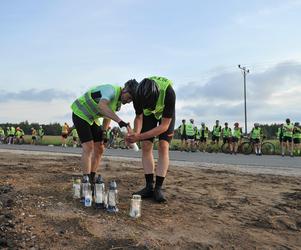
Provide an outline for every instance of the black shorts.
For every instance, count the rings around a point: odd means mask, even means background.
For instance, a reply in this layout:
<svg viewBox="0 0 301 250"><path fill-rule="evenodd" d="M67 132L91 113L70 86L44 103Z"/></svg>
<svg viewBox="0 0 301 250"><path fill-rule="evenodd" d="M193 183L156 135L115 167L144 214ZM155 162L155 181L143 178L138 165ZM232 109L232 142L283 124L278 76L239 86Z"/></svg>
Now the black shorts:
<svg viewBox="0 0 301 250"><path fill-rule="evenodd" d="M231 137L226 137L228 138L223 138L223 142L224 144L227 143L231 143L232 142Z"/></svg>
<svg viewBox="0 0 301 250"><path fill-rule="evenodd" d="M283 138L283 142L292 142L292 140L293 142L292 137L284 136Z"/></svg>
<svg viewBox="0 0 301 250"><path fill-rule="evenodd" d="M201 137L200 140L200 142L206 142L207 140L207 138L205 137Z"/></svg>
<svg viewBox="0 0 301 250"><path fill-rule="evenodd" d="M256 144L260 143L260 139L251 139L251 142Z"/></svg>
<svg viewBox="0 0 301 250"><path fill-rule="evenodd" d="M212 135L212 141L215 142L216 140L218 143L220 138L218 136Z"/></svg>
<svg viewBox="0 0 301 250"><path fill-rule="evenodd" d="M301 141L300 138L294 138L293 140L294 144L300 144Z"/></svg>
<svg viewBox="0 0 301 250"><path fill-rule="evenodd" d="M68 134L64 133L62 133L61 136L66 139L68 136Z"/></svg>
<svg viewBox="0 0 301 250"><path fill-rule="evenodd" d="M161 119L159 120L157 120L153 114L146 116L143 113L143 123L141 133L146 132L156 127L157 127L158 123L161 124ZM159 140L166 140L164 141L170 142L173 136L175 123L175 115L174 115L167 130L163 133L159 135ZM147 140L153 142L154 138L155 137L146 139Z"/></svg>
<svg viewBox="0 0 301 250"><path fill-rule="evenodd" d="M102 137L103 132L102 127L97 125L95 122L91 125L84 120L73 113L72 114L72 119L75 127L78 133L79 138L81 142L82 143L89 142L87 141L101 142L103 141L103 135Z"/></svg>
<svg viewBox="0 0 301 250"><path fill-rule="evenodd" d="M187 140L187 135L181 135L181 140L184 141L182 140Z"/></svg>
<svg viewBox="0 0 301 250"><path fill-rule="evenodd" d="M32 140L36 140L36 136L32 136Z"/></svg>
<svg viewBox="0 0 301 250"><path fill-rule="evenodd" d="M232 137L232 142L236 143L240 140L239 139L238 137Z"/></svg>
<svg viewBox="0 0 301 250"><path fill-rule="evenodd" d="M195 136L187 136L187 139L190 140L195 140Z"/></svg>

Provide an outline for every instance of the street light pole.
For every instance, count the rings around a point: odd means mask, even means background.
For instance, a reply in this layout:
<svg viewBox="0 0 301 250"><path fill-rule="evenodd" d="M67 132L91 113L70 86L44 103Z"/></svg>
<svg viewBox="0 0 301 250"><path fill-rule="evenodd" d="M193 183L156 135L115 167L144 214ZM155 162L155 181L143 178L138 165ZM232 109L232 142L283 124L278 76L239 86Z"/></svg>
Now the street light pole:
<svg viewBox="0 0 301 250"><path fill-rule="evenodd" d="M247 112L246 97L246 74L250 73L249 68L248 70L245 66L243 67L240 65L238 65L238 68L241 69L242 73L243 73L244 83L244 107L245 123L245 135L247 135Z"/></svg>

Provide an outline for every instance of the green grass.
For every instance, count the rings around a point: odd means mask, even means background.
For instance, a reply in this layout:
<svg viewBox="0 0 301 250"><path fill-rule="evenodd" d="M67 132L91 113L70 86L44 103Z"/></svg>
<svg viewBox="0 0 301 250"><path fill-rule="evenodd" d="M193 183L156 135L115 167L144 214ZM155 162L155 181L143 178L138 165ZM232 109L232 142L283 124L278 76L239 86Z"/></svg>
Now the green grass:
<svg viewBox="0 0 301 250"><path fill-rule="evenodd" d="M43 138L42 145L55 145L57 146L62 144L61 141L61 136L44 136ZM172 150L178 150L180 149L181 141L180 139L173 139L171 143L170 148ZM274 144L275 146L275 154L281 154L281 148L278 140L265 140ZM27 135L24 138L26 143L30 144L31 140L31 136ZM72 137L69 136L67 139L67 143L70 147L72 144ZM211 141L210 140L206 143L209 144L210 144ZM156 145L154 148L157 149ZM38 144L41 144L39 141Z"/></svg>

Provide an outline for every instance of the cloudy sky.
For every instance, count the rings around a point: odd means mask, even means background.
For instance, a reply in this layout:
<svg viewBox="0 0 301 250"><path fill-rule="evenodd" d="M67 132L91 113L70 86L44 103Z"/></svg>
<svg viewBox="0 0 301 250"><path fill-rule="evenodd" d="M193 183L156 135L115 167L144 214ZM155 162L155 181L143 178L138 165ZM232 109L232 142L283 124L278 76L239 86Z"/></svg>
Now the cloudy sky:
<svg viewBox="0 0 301 250"><path fill-rule="evenodd" d="M27 1L0 1L0 103L1 107L0 122L17 122L24 121L44 123L71 121L70 105L74 99L92 86L103 83L112 83L121 85L129 79L135 78L139 81L145 77L154 75L165 76L173 81L177 96L177 125L184 118L194 118L198 124L204 120L210 127L215 120L244 123L243 88L243 76L237 65L244 65L251 71L247 76L247 102L249 126L254 122L267 123L281 122L288 117L295 121L300 121L301 91L301 34L299 30L301 7L301 0L254 0L248 3L238 0L223 1L195 0L180 1L174 0L113 0L109 1L95 0L85 1L75 0ZM125 105L119 115L127 121L131 121L135 115L131 105Z"/></svg>

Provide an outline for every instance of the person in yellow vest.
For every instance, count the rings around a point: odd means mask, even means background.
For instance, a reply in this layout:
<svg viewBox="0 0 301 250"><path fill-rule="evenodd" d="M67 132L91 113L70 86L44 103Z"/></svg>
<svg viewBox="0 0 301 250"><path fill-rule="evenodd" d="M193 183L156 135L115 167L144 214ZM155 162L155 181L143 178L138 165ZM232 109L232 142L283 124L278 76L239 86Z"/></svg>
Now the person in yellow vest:
<svg viewBox="0 0 301 250"><path fill-rule="evenodd" d="M242 143L241 142L243 135L242 129L243 128L239 127L239 123L237 122L235 122L234 125L234 127L232 135L232 142L233 144L232 151L231 155L233 152L236 156L238 150L238 146Z"/></svg>
<svg viewBox="0 0 301 250"><path fill-rule="evenodd" d="M216 120L216 123L213 128L212 133L212 142L215 144L219 145L219 141L221 134L221 126L219 124L219 120Z"/></svg>
<svg viewBox="0 0 301 250"><path fill-rule="evenodd" d="M23 144L24 142L24 137L23 139L24 133L24 132L19 126L18 128L17 126L15 135L16 137L16 143L19 144Z"/></svg>
<svg viewBox="0 0 301 250"><path fill-rule="evenodd" d="M277 139L279 140L280 146L281 147L282 147L283 135L283 124L281 124L279 128L278 126L277 132L276 136L277 134Z"/></svg>
<svg viewBox="0 0 301 250"><path fill-rule="evenodd" d="M182 123L179 127L178 130L180 134L181 140L181 151L183 151L183 149L186 150L187 137L186 132L186 120L184 119L183 118Z"/></svg>
<svg viewBox="0 0 301 250"><path fill-rule="evenodd" d="M194 152L195 150L195 131L194 120L192 119L190 119L190 121L186 126L187 142L186 147L186 149L189 153L189 151Z"/></svg>
<svg viewBox="0 0 301 250"><path fill-rule="evenodd" d="M37 132L35 128L31 128L31 133L32 137L31 144L34 145L36 144L37 136Z"/></svg>
<svg viewBox="0 0 301 250"><path fill-rule="evenodd" d="M301 145L301 130L299 122L296 122L294 125L293 136L294 148L296 151L297 155L300 155Z"/></svg>
<svg viewBox="0 0 301 250"><path fill-rule="evenodd" d="M256 155L260 156L262 155L261 150L261 143L263 135L263 131L262 130L259 126L259 123L254 123L254 126L251 131L250 135L250 139L253 145L254 150Z"/></svg>
<svg viewBox="0 0 301 250"><path fill-rule="evenodd" d="M169 164L169 144L173 136L175 121L175 106L176 96L172 86L172 81L166 78L154 76L155 77L144 78L139 84L134 102L134 106L136 114L134 122L134 130L126 138L129 143L133 143L138 141L142 141L142 163L145 175L146 186L139 191L134 193L142 196L142 198L153 198L157 202L165 202L166 199L162 191L162 186L168 170ZM157 168L155 168L153 153L153 141L155 136L159 136L158 157L158 161ZM155 187L154 186L154 174L156 174Z"/></svg>
<svg viewBox="0 0 301 250"><path fill-rule="evenodd" d="M62 141L62 147L67 147L66 142L66 140L69 134L70 130L70 129L69 125L65 122L62 127L61 137Z"/></svg>
<svg viewBox="0 0 301 250"><path fill-rule="evenodd" d="M226 122L225 121L225 126L226 127L222 128L221 134L223 139L223 144L228 143L229 151L232 152L232 132L230 127L228 127L228 123Z"/></svg>
<svg viewBox="0 0 301 250"><path fill-rule="evenodd" d="M73 147L76 148L78 144L78 138L79 140L78 135L76 128L73 128L71 131L72 139Z"/></svg>
<svg viewBox="0 0 301 250"><path fill-rule="evenodd" d="M14 126L11 126L10 129L9 140L9 144L14 144L15 138L15 134L16 130Z"/></svg>
<svg viewBox="0 0 301 250"><path fill-rule="evenodd" d="M0 144L3 144L5 139L5 132L3 128L1 126L0 129Z"/></svg>
<svg viewBox="0 0 301 250"><path fill-rule="evenodd" d="M203 150L204 153L206 150L207 145L207 141L209 134L210 131L209 130L207 126L206 127L204 122L202 122L201 125L200 132L199 130L200 138L200 144L201 144L200 146Z"/></svg>
<svg viewBox="0 0 301 250"><path fill-rule="evenodd" d="M287 117L286 122L283 126L283 134L282 151L282 156L283 158L287 150L288 150L291 157L293 157L293 134L294 126L291 122L289 118L288 119Z"/></svg>
<svg viewBox="0 0 301 250"><path fill-rule="evenodd" d="M110 124L111 120L112 120L119 124L120 128L128 126L128 123L124 122L115 112L119 111L122 104L126 104L132 102L138 84L136 80L134 79L126 82L123 87L111 84L105 84L93 87L80 97L75 100L71 105L73 122L78 134L82 147L82 154L81 159L82 163L83 179L87 180L88 177L91 184L93 192L94 179L104 151L103 137ZM101 127L99 118L103 118L103 122Z"/></svg>

